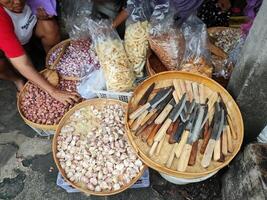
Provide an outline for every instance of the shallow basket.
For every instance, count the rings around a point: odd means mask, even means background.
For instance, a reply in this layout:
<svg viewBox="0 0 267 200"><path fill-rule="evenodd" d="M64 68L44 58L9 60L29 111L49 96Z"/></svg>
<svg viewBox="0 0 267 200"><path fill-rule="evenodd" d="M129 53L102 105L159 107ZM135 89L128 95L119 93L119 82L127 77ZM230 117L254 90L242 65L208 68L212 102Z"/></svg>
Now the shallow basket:
<svg viewBox="0 0 267 200"><path fill-rule="evenodd" d="M172 81L175 79L180 79L200 83L207 87L211 90L220 94L227 107L227 109L232 120L234 129L237 136L237 140L233 140L234 150L231 154L226 157L223 163L212 161L208 168L203 168L200 164L201 160L203 156L198 151L196 163L194 166L188 166L185 172L179 172L173 167L177 165L178 161L176 157L171 168L167 168L163 163L162 160L166 160L169 154L168 149L169 147L166 141L163 145L164 151L159 154L163 157L153 156L155 157L150 158L148 154L150 147L145 143L138 137L136 137L130 130L128 122L127 125L127 129L128 137L133 147L137 153L140 159L148 166L161 173L162 173L179 178L193 179L203 177L215 172L219 170L228 165L231 161L237 154L241 147L244 135L243 120L239 109L237 105L229 93L221 86L213 80L209 78L199 75L186 72L181 72L171 71L169 72L164 72L151 77L145 81L134 90L133 96L131 100L128 105L127 118L128 120L129 116L129 110L133 110L137 109L137 102L140 100L147 89L152 83L156 83L155 89L165 87L172 85Z"/></svg>
<svg viewBox="0 0 267 200"><path fill-rule="evenodd" d="M58 126L57 127L56 132L53 139L52 145L53 157L59 171L63 177L65 181L73 187L77 189L86 194L92 195L103 196L107 196L117 194L122 192L132 186L143 174L146 168L146 166L145 165L138 175L133 179L131 181L128 185L126 185L120 189L115 191L101 192L97 192L86 189L74 183L69 180L68 179L65 172L62 168L57 157L56 158L57 148L57 137L58 137L61 130L61 129L65 123L75 111L80 109L86 106L91 106L101 107L105 105L109 105L118 104L122 105L126 110L127 104L125 103L117 100L111 99L104 99L98 98L100 99L94 99L88 100L78 104L68 111L61 120Z"/></svg>

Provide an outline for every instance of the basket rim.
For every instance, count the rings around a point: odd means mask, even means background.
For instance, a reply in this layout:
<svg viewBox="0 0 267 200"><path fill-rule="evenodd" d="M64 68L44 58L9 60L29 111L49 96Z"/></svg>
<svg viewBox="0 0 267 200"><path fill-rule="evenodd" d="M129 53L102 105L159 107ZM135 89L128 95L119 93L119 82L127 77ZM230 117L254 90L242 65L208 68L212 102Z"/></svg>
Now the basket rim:
<svg viewBox="0 0 267 200"><path fill-rule="evenodd" d="M114 99L96 98L94 99L90 99L82 102L76 105L67 112L60 121L55 132L52 143L52 151L54 162L55 162L58 169L65 181L73 187L85 193L86 194L100 196L108 196L117 194L122 192L129 188L142 176L144 172L147 167L143 161L143 166L138 175L133 179L131 181L128 185L124 185L123 187L118 190L105 192L97 192L81 188L74 183L69 180L65 175L65 172L60 165L58 158L56 156L57 148L57 136L59 135L61 128L64 124L66 120L67 119L78 109L84 107L84 106L93 105L96 103L94 102L101 103L107 104L105 103L112 104L116 103L122 105L127 111L127 103ZM131 144L128 138L129 145L130 144L131 146ZM126 136L128 136L126 132Z"/></svg>
<svg viewBox="0 0 267 200"><path fill-rule="evenodd" d="M180 178L186 178L190 179L202 177L219 170L223 168L229 164L234 158L240 150L243 142L244 136L244 125L242 116L240 110L238 106L232 97L225 88L224 88L218 83L210 78L201 75L188 72L174 71L169 71L165 72L162 72L157 74L150 77L141 84L135 88L132 98L134 98L134 97L136 93L142 85L152 80L156 77L162 76L166 77L169 75L175 75L179 76L180 75L184 75L188 77L193 77L204 80L205 79L213 84L217 87L221 89L226 96L232 101L234 108L236 111L241 123L240 132L240 142L235 149L228 160L218 166L203 172L180 172L166 167L162 165L157 163L151 159L143 152L140 149L134 141L133 135L132 134L130 130L128 122L126 124L127 132L129 140L134 148L134 149L139 157L147 166L152 168L155 170L168 175L173 176ZM131 102L131 99L128 104L128 108L126 114L126 120L128 119L129 115L129 110ZM171 77L173 76L168 76ZM174 78L169 78L172 79Z"/></svg>
<svg viewBox="0 0 267 200"><path fill-rule="evenodd" d="M60 54L62 54L62 51L64 51L64 44L65 45L67 45L67 43L71 42L71 38L67 38L69 39L66 39L60 42L51 48L48 52L46 56L46 60L45 64L48 69L49 69L55 65L55 63L59 63L57 62L56 61L61 58ZM52 53L58 48L61 47L63 48L63 50L60 52L59 57L60 58L58 58L54 61L52 65L50 65L49 66L48 61Z"/></svg>

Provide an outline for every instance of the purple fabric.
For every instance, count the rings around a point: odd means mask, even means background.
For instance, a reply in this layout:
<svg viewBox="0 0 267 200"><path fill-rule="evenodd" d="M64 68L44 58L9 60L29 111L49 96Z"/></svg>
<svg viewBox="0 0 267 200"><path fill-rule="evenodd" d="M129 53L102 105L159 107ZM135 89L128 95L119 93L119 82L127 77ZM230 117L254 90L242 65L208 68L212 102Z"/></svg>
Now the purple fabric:
<svg viewBox="0 0 267 200"><path fill-rule="evenodd" d="M244 11L246 16L249 18L247 23L246 21L246 23L241 25L241 29L243 33L243 34L247 35L248 34L250 29L252 26L254 20L257 14L257 13L259 10L263 0L247 0L247 6L246 6Z"/></svg>
<svg viewBox="0 0 267 200"><path fill-rule="evenodd" d="M53 16L57 16L56 7L56 0L28 0L26 1L27 5L29 5L33 13L35 14L37 13L37 9L41 7L45 9L48 15Z"/></svg>
<svg viewBox="0 0 267 200"><path fill-rule="evenodd" d="M196 12L196 11L202 3L203 0L172 0L171 3L172 7L174 8L176 12L176 16L180 18L181 19L185 19L191 15L192 14Z"/></svg>

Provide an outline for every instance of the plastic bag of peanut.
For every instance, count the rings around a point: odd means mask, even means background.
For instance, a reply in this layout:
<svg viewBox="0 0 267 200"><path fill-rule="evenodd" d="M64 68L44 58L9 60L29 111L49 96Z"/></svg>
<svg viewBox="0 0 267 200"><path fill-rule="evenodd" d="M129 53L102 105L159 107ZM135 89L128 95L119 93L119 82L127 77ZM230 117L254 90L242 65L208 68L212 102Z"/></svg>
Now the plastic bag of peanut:
<svg viewBox="0 0 267 200"><path fill-rule="evenodd" d="M151 48L164 65L168 70L179 70L184 55L185 49L185 40L182 33L179 29L177 25L175 25L174 16L175 12L170 8L169 2L165 2L164 4L160 4L156 5L153 13L151 17L151 26L149 34L149 43Z"/></svg>

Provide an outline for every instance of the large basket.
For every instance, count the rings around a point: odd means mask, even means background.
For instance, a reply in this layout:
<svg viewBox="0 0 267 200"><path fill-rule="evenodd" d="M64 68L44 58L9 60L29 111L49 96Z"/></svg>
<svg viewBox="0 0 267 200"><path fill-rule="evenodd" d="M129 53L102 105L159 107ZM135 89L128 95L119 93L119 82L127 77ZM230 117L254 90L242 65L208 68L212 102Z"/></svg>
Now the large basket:
<svg viewBox="0 0 267 200"><path fill-rule="evenodd" d="M61 120L58 126L57 127L55 135L53 139L52 145L53 157L59 171L61 173L65 180L67 182L73 187L85 193L85 194L101 196L107 196L117 194L122 192L133 185L142 175L143 174L146 167L144 166L143 168L137 176L133 179L131 181L128 185L126 185L120 189L115 191L105 192L97 192L89 190L78 185L77 184L70 181L68 179L65 172L62 168L57 157L56 158L57 148L57 138L60 132L62 127L65 123L75 111L86 106L90 105L94 106L99 107L106 105L118 104L122 105L126 110L127 104L125 103L117 100L111 99L103 99L99 98L101 99L94 99L88 100L78 104L68 111Z"/></svg>
<svg viewBox="0 0 267 200"><path fill-rule="evenodd" d="M131 143L138 155L141 160L148 166L162 173L179 178L185 178L190 179L203 177L215 172L219 170L228 165L231 161L236 155L240 149L242 144L244 133L242 116L237 105L229 93L221 86L217 83L211 79L203 76L186 72L175 72L173 71L169 72L164 72L151 77L145 81L135 89L133 96L131 100L128 105L127 120L129 116L129 109L137 108L137 103L147 89L152 83L157 83L155 88L171 86L172 80L177 79L188 80L194 82L200 83L207 87L211 90L220 93L227 107L233 123L233 126L237 135L237 139L233 141L234 145L234 150L231 155L225 158L225 162L221 163L216 162L212 161L210 166L207 168L203 168L200 164L202 156L198 151L196 164L192 167L188 166L185 172L178 172L172 165L172 168L167 168L164 164L160 164L159 158L154 157L153 159L149 157L148 152L150 148L147 144L142 141L139 137L136 137L130 130L129 125L127 122L128 136ZM163 153L163 156L169 154L166 149ZM179 161L175 158L176 159L176 163ZM163 144L167 146L167 143Z"/></svg>

